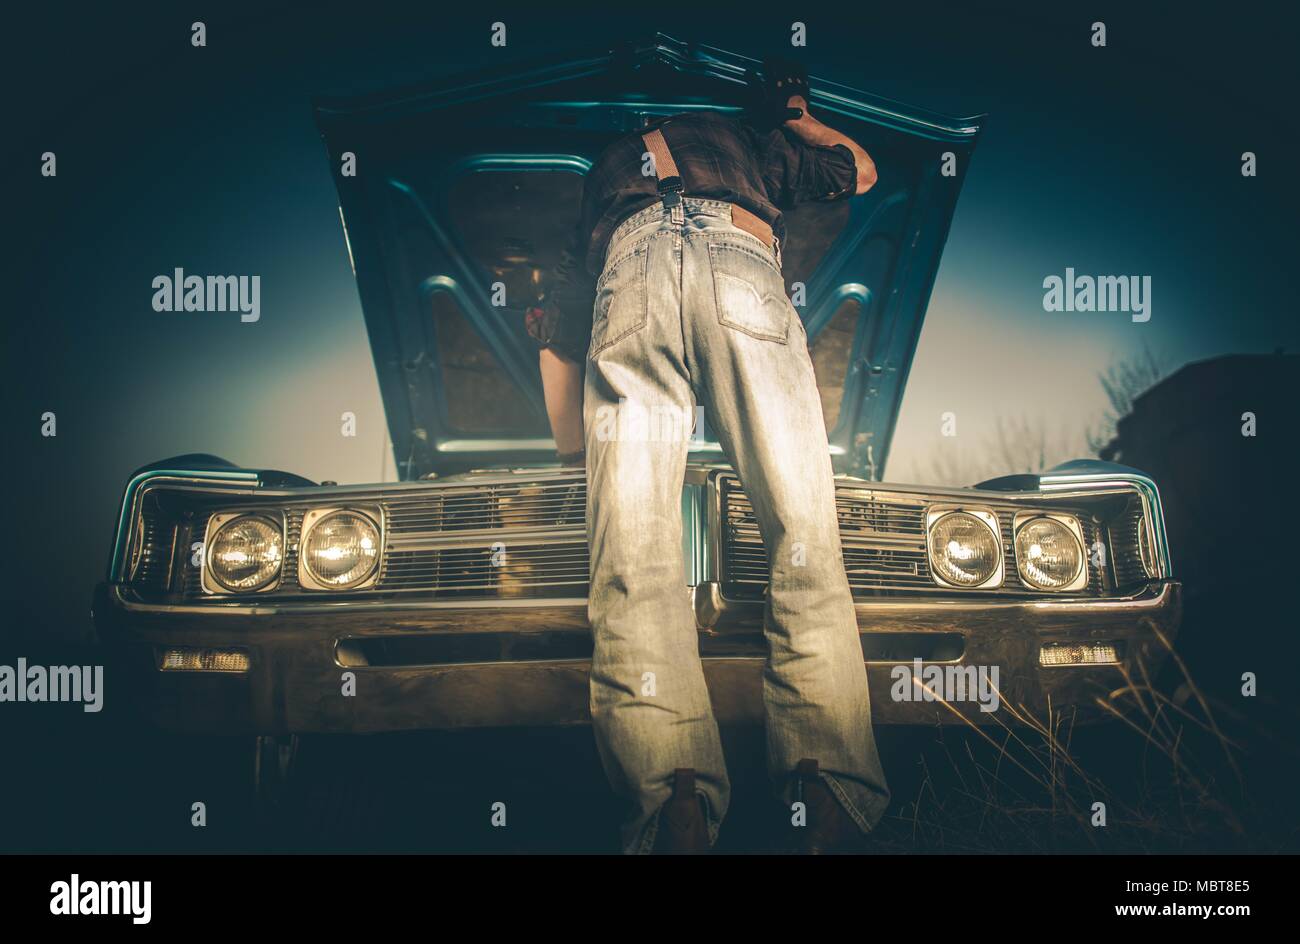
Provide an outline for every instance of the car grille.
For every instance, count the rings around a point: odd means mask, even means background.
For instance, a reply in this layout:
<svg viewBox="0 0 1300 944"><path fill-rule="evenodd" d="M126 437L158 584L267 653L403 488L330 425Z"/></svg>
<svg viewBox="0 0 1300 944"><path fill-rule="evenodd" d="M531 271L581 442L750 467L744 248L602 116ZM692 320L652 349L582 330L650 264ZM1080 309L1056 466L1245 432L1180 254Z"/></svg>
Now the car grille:
<svg viewBox="0 0 1300 944"><path fill-rule="evenodd" d="M505 599L588 596L589 558L586 534L586 480L581 470L538 474L516 482L503 474L479 481L351 492L335 501L378 508L384 520L384 552L376 582L370 587L336 596L423 594L439 598ZM855 597L913 593L966 595L973 591L947 590L934 584L925 547L925 514L932 503L951 504L954 499L837 480L836 504L848 582ZM193 548L203 539L210 511L192 508L179 519L148 513L140 526L145 548L132 583L139 589L193 601L230 599L204 594ZM753 509L734 474L717 477L719 520L717 575L730 599L760 599L769 580L768 560ZM1104 526L1084 509L1057 504L1052 507L1078 516L1089 549L1107 527L1115 578L1104 568L1089 566L1089 584L1076 595L1098 596L1143 579L1136 541L1136 522L1142 506L1135 499ZM322 599L322 594L302 590L297 581L298 549L304 513L329 499L313 497L267 502L284 510L287 531L284 573L278 586L258 596ZM1025 505L982 494L972 500L997 514L1005 553L1005 584L995 592L1021 596L1050 596L1021 583L1017 572L1012 534L1015 514Z"/></svg>
<svg viewBox="0 0 1300 944"><path fill-rule="evenodd" d="M143 503L131 549L133 553L131 579L136 586L150 592L157 592L165 589L171 572L174 549L174 526L159 508L156 501L150 500Z"/></svg>
<svg viewBox="0 0 1300 944"><path fill-rule="evenodd" d="M383 500L387 550L378 583L379 590L434 590L448 593L513 597L558 590L584 596L589 577L586 525L586 479L567 479L562 481L442 488L435 494Z"/></svg>
<svg viewBox="0 0 1300 944"><path fill-rule="evenodd" d="M586 529L586 477L569 474L558 478L501 483L442 486L383 496L350 496L341 504L378 504L384 517L385 549L377 582L364 593L422 592L445 596L492 597L585 596L589 575ZM285 506L287 531L282 581L267 595L320 594L302 590L298 582L298 549L306 504ZM189 599L204 599L200 569L187 557L182 580L182 594ZM209 515L196 515L189 532L191 544L203 540Z"/></svg>
<svg viewBox="0 0 1300 944"><path fill-rule="evenodd" d="M924 541L925 504L921 502L887 501L862 496L874 494L856 489L838 489L836 502L845 563L851 588L856 591L889 588L932 588ZM723 483L723 516L724 520L723 581L731 590L761 591L769 580L769 563L752 506L738 484Z"/></svg>
<svg viewBox="0 0 1300 944"><path fill-rule="evenodd" d="M845 565L852 592L860 596L891 592L939 591L930 574L925 538L926 500L907 493L893 493L848 483L837 484L836 505ZM725 479L720 482L722 529L721 551L724 594L733 599L760 597L769 580L768 560L751 503L736 480ZM1038 595L1042 593L1021 583L1017 571L1012 534L1016 506L999 507L981 499L980 506L992 506L998 518L1005 552L1005 582L999 592ZM1082 593L1100 596L1104 591L1106 578L1103 569L1089 567L1089 584ZM1097 535L1097 525L1092 519L1078 511L1086 548L1091 546Z"/></svg>
<svg viewBox="0 0 1300 944"><path fill-rule="evenodd" d="M1110 523L1110 532L1116 583L1120 587L1140 583L1149 579L1141 559L1139 539L1139 532L1143 519L1143 510L1141 502L1135 497L1130 502L1129 506Z"/></svg>

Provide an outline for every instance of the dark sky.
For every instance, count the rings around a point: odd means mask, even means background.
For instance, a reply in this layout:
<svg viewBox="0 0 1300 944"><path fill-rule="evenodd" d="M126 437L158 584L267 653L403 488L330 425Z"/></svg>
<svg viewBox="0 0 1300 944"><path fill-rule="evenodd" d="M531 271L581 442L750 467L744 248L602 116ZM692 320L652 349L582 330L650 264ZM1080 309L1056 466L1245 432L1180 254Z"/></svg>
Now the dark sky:
<svg viewBox="0 0 1300 944"><path fill-rule="evenodd" d="M1274 22L1243 7L1136 14L1120 3L1046 15L1029 6L922 4L912 13L848 7L721 5L618 4L444 9L424 3L414 12L378 4L314 4L270 13L176 3L115 9L62 6L7 15L4 156L8 218L5 405L9 421L6 478L25 552L4 596L24 600L25 617L73 638L85 633L91 586L103 567L118 499L128 473L148 461L185 452L213 452L244 464L351 482L393 477L380 401L356 289L340 230L336 194L309 107L310 96L379 89L600 44L656 30L755 57L782 47L793 19L807 22L809 46L799 53L815 76L949 114L990 116L962 192L913 369L886 478L922 479L942 441L939 414L957 411L960 448L977 452L1001 417L1025 417L1048 428L1071 452L1105 406L1097 372L1146 348L1171 367L1221 353L1295 349L1300 338L1292 288L1296 194L1286 124L1294 119L1293 22ZM246 326L234 315L154 312L151 279L178 266L194 273L260 274L262 320ZM1124 314L1044 313L1042 279L1069 266L1081 273L1152 276L1152 320L1136 325ZM358 414L358 437L340 438L337 418L346 409ZM1248 149L1259 154L1259 178L1243 179L1239 156ZM58 437L41 438L39 416L48 409L58 414ZM58 153L58 177L39 176L40 153ZM488 45L490 23L507 22L507 48ZM1089 45L1090 23L1107 23L1108 47ZM208 47L190 47L192 21L207 23Z"/></svg>

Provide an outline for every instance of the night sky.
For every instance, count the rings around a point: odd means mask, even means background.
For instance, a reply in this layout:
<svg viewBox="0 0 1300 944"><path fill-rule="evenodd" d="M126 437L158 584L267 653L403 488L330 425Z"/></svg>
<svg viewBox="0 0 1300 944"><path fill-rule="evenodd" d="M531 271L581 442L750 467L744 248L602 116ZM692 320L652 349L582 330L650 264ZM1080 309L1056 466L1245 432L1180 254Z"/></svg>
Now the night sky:
<svg viewBox="0 0 1300 944"><path fill-rule="evenodd" d="M1292 286L1296 190L1285 128L1294 115L1294 67L1286 64L1295 23L1221 22L1222 12L1134 16L1121 4L1079 15L1027 13L1013 6L922 5L915 14L822 12L799 2L755 15L755 6L695 5L661 16L659 4L553 8L473 8L473 15L325 3L282 14L219 12L200 4L132 5L132 13L48 11L7 14L5 171L8 219L5 332L6 482L25 551L3 594L26 629L85 637L91 588L103 569L122 486L133 468L165 456L197 451L343 483L395 477L361 309L339 222L336 193L308 103L315 94L349 94L449 76L469 68L560 54L654 31L757 57L786 43L791 20L808 23L809 48L798 51L814 76L953 115L989 115L956 210L903 405L886 479L922 480L938 449L980 450L1001 417L1026 418L1081 455L1084 431L1106 408L1097 373L1146 349L1170 368L1222 353L1295 349L1300 338ZM261 321L242 325L237 314L154 312L150 280L179 266L196 274L259 274L262 282ZM1069 267L1082 274L1151 276L1151 321L1137 325L1124 313L1045 313L1042 280ZM940 414L958 412L958 440L940 438ZM489 25L507 22L507 48L489 47ZM1093 20L1107 22L1108 48L1088 44ZM1259 177L1241 177L1241 152L1258 153ZM58 177L40 177L40 154L58 153ZM208 47L190 47L192 21L207 22ZM357 414L358 436L339 437L339 414ZM40 415L57 413L58 437L40 437Z"/></svg>

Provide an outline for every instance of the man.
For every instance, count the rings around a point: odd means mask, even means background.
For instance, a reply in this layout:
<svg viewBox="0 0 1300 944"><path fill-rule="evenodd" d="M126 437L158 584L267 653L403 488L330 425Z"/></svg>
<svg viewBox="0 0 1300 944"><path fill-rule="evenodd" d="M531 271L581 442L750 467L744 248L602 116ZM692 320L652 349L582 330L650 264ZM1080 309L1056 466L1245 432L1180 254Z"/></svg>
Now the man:
<svg viewBox="0 0 1300 944"><path fill-rule="evenodd" d="M866 150L809 114L807 76L793 63L768 61L762 86L764 106L746 122L714 111L679 114L620 139L603 152L586 176L578 232L542 304L528 312L528 330L542 345L540 362L548 412L562 462L588 467L589 617L595 640L589 704L600 754L612 787L634 808L623 827L624 851L707 851L729 806L729 783L699 655L694 617L683 587L680 500L691 426L685 436L635 435L609 417L637 408L643 416L690 415L695 402L703 406L754 507L772 567L763 623L770 651L763 679L769 773L794 822L804 810L798 846L811 852L854 848L881 817L889 799L871 729L867 681L854 610L842 558L827 437L802 321L786 296L780 269L784 230L780 209L802 201L843 199L869 190L877 176Z"/></svg>

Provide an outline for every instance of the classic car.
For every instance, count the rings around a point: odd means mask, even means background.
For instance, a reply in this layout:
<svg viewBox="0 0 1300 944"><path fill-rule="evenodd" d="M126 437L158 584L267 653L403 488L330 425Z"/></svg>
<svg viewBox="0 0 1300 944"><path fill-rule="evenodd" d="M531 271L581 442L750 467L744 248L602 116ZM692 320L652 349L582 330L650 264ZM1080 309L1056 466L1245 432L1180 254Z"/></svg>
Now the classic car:
<svg viewBox="0 0 1300 944"><path fill-rule="evenodd" d="M283 738L309 733L588 723L589 632L585 472L558 466L544 408L535 349L523 330L522 311L539 298L577 208L583 173L604 144L655 117L695 108L743 109L750 59L660 35L582 57L428 87L315 103L371 344L400 482L340 486L200 455L150 463L127 481L106 580L96 590L97 629L134 678L132 693L149 717L172 729ZM1158 665L1181 617L1157 486L1138 470L1090 459L959 489L884 483L881 475L949 222L980 131L980 118L953 119L813 79L812 109L863 142L877 160L879 184L852 200L796 207L789 215L785 275L798 291L833 455L844 551L877 723L1008 723L1014 719L969 703L893 698L891 669L897 665L997 666L1001 701L1035 714L1076 709L1082 720L1140 659ZM766 554L743 484L728 466L705 418L695 433L681 499L683 590L693 602L705 672L720 722L760 720ZM355 155L355 175L339 170Z"/></svg>

